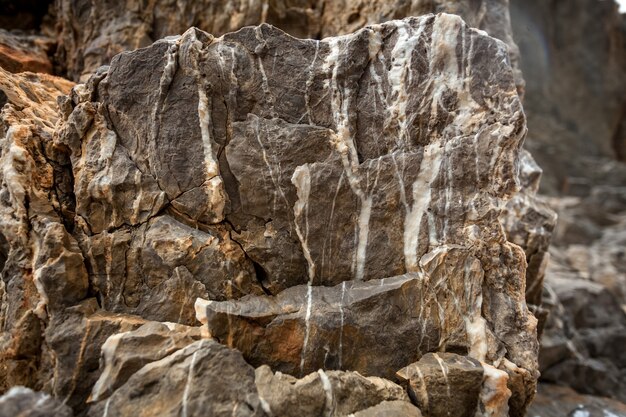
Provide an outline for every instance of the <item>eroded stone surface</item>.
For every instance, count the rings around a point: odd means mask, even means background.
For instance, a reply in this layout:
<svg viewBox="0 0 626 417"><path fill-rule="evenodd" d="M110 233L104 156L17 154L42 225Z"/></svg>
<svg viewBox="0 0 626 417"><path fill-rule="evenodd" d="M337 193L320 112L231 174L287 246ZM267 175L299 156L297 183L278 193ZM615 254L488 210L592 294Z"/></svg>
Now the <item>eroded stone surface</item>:
<svg viewBox="0 0 626 417"><path fill-rule="evenodd" d="M255 375L254 369L243 360L240 353L209 340L199 340L160 360L148 364L135 373L117 390L106 400L98 402L90 408L88 416L112 415L119 416L206 416L264 416L254 382Z"/></svg>
<svg viewBox="0 0 626 417"><path fill-rule="evenodd" d="M102 346L101 362L102 372L90 395L88 401L98 401L108 398L111 393L126 382L130 376L147 364L161 359L201 338L200 329L171 323L148 322L135 330L116 334L108 338Z"/></svg>
<svg viewBox="0 0 626 417"><path fill-rule="evenodd" d="M49 317L86 297L88 284L83 257L75 239L65 228L65 214L72 212L72 184L68 169L69 161L64 150L54 145L52 138L55 126L60 116L56 104L56 97L68 93L73 84L63 79L41 74L12 74L0 68L0 96L3 105L0 117L0 177L2 184L0 191L0 244L2 275L0 286L0 351L0 388L16 385L34 386L41 349L42 332Z"/></svg>

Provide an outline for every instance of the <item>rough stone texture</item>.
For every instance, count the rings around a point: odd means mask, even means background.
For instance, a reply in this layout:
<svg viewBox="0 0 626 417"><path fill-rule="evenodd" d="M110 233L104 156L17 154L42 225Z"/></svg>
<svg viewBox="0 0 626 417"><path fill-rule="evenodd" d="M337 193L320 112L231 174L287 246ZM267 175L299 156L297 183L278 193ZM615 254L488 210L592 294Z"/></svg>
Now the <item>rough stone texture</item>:
<svg viewBox="0 0 626 417"><path fill-rule="evenodd" d="M507 0L420 0L408 2L403 0L298 0L246 1L206 0L190 2L159 0L145 4L134 1L101 2L56 0L57 36L59 44L56 57L61 69L72 79L85 81L100 65L107 65L116 53L147 46L164 36L181 34L191 26L195 26L216 36L237 30L245 26L269 23L299 38L321 38L351 33L367 25L431 13L445 12L460 15L469 25L486 31L491 35L507 43L518 87L523 92L524 81L518 68L519 51L513 40ZM88 31L80 30L85 27L93 28Z"/></svg>
<svg viewBox="0 0 626 417"><path fill-rule="evenodd" d="M219 301L251 294L252 300L265 292L275 294L295 285L299 330L292 333L294 346L301 346L312 367L323 365L323 348L313 331L307 340L307 286L332 285L336 308L342 282L380 279L410 272L426 280L413 279L414 296L426 300L413 306L422 324L414 329L429 342L419 346L414 340L406 362L368 372L389 374L431 350L456 349L490 363L505 358L517 365L512 372L524 381L513 386L516 413L520 413L532 395L536 369L535 320L524 305L524 253L507 241L498 219L503 203L517 191L517 154L526 128L505 44L467 27L458 17L442 14L372 26L349 36L321 41L297 40L270 26L247 28L218 39L193 28L180 38L160 41L147 48L118 55L109 66L72 93L72 111L56 140L71 151L77 214L74 234L82 250L95 291L104 308L159 321L192 322L192 300L199 296ZM340 328L337 313L320 322ZM417 318L398 315L405 326ZM293 351L287 360L293 373L294 358ZM347 365L357 357L342 355ZM337 358L336 343L328 356Z"/></svg>
<svg viewBox="0 0 626 417"><path fill-rule="evenodd" d="M376 377L363 377L358 372L324 371L320 369L300 379L279 372L274 374L268 366L262 366L256 369L256 377L255 381L264 411L270 416L292 417L311 416L345 416L362 411L380 404L382 408L386 402L402 402L410 405L406 392L399 386L387 380ZM395 405L389 406L392 410L398 408L407 409L407 407L400 407Z"/></svg>
<svg viewBox="0 0 626 417"><path fill-rule="evenodd" d="M379 375L391 379L400 367L418 359L421 353L437 348L465 351L487 348L487 341L478 341L485 346L471 346L466 333L465 312L471 311L481 288L470 284L480 278L481 272L478 268L478 261L467 254L457 254L455 250L449 254L440 252L433 262L419 265L435 274L417 273L366 282L349 281L334 287L313 286L297 286L281 292L277 297L244 297L241 301L209 302L197 301L198 319L207 324L210 335L230 346L237 347L254 366L266 363L278 370L296 375L305 375L320 368L353 370L369 375ZM457 269L467 268L462 280L456 285L452 283L445 284L446 278ZM455 304L447 306L444 299L464 293ZM452 259L461 259L460 263L445 265ZM379 331L381 323L386 323L384 332Z"/></svg>
<svg viewBox="0 0 626 417"><path fill-rule="evenodd" d="M620 185L626 183L626 167L617 165L614 160L626 161L626 76L626 15L618 13L616 3L612 1L576 0L566 3L554 0L511 0L511 12L514 36L521 49L521 66L526 82L525 110L528 117L529 136L525 144L545 171L542 191L553 193L560 192L575 193L579 183L595 185L602 184Z"/></svg>
<svg viewBox="0 0 626 417"><path fill-rule="evenodd" d="M78 413L83 411L92 388L100 376L99 364L102 346L109 337L115 334L131 331L142 325L146 321L138 317L111 313L97 310L97 304L93 298L78 306L69 308L61 315L52 320L46 329L44 349L42 356L41 375L39 379L44 382L43 389L68 404Z"/></svg>
<svg viewBox="0 0 626 417"><path fill-rule="evenodd" d="M245 362L239 353L210 340L200 340L160 360L147 364L129 378L127 382L112 394L107 400L96 403L90 408L88 416L99 416L105 415L146 417L157 415L166 417L171 416L242 416L264 416L254 383L255 374L253 368Z"/></svg>
<svg viewBox="0 0 626 417"><path fill-rule="evenodd" d="M16 385L34 386L41 349L42 332L48 319L62 310L64 306L75 304L87 296L87 273L79 247L64 225L64 212L71 212L72 183L68 170L69 161L65 152L54 145L52 139L55 124L59 117L56 105L56 96L69 93L72 83L62 79L42 74L12 74L0 69L0 99L4 106L0 115L0 221L2 225L0 232L0 245L2 276L0 289L0 389Z"/></svg>
<svg viewBox="0 0 626 417"><path fill-rule="evenodd" d="M0 416L39 417L73 417L72 409L45 393L35 392L28 388L16 386L8 390L4 395L0 396Z"/></svg>
<svg viewBox="0 0 626 417"><path fill-rule="evenodd" d="M397 376L404 381L411 399L420 410L424 416L472 417L476 415L488 415L486 407L490 404L483 404L479 402L484 373L483 368L477 360L450 353L428 353L417 362L406 367L397 372ZM508 400L509 395L503 395L504 403Z"/></svg>
<svg viewBox="0 0 626 417"><path fill-rule="evenodd" d="M48 51L54 43L53 39L44 36L32 35L16 32L10 32L0 28L0 67L10 72L16 73L25 71L51 73L52 71L52 63L48 56Z"/></svg>

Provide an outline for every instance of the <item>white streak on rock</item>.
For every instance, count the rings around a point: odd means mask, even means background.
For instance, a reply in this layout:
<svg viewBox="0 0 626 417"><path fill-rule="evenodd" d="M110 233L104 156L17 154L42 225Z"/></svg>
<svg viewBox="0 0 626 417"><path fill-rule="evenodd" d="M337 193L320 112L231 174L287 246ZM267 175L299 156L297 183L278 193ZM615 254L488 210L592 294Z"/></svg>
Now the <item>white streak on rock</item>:
<svg viewBox="0 0 626 417"><path fill-rule="evenodd" d="M484 373L483 382L479 399L482 406L482 413L478 409L475 417L504 417L508 416L508 401L511 395L511 391L507 387L509 377L506 372L498 369L493 366L486 363L482 363Z"/></svg>
<svg viewBox="0 0 626 417"><path fill-rule="evenodd" d="M412 187L413 202L410 210L407 211L405 218L403 238L404 238L404 249L405 267L407 272L414 272L418 270L418 263L417 254L419 239L420 229L422 218L430 203L431 199L431 184L437 178L443 156L442 151L438 143L433 143L425 147L423 157L418 175Z"/></svg>
<svg viewBox="0 0 626 417"><path fill-rule="evenodd" d="M304 256L308 264L308 270L309 284L312 285L315 276L316 266L312 258L308 245L308 207L311 185L310 170L308 165L304 164L295 169L291 179L292 184L296 187L298 199L294 206L295 226L297 235L301 244ZM302 217L304 212L305 229L304 234L297 220Z"/></svg>
<svg viewBox="0 0 626 417"><path fill-rule="evenodd" d="M190 365L188 369L188 375L183 394L182 403L182 417L188 417L188 398L191 385L192 385L194 368L197 356L198 350L197 350L192 354L192 359ZM198 348L199 350L202 346L202 341Z"/></svg>
<svg viewBox="0 0 626 417"><path fill-rule="evenodd" d="M342 367L342 361L343 341L344 319L344 302L346 287L346 282L343 280L341 290L341 297L339 309L340 311L340 325L339 344L338 355L339 369L343 368Z"/></svg>
<svg viewBox="0 0 626 417"><path fill-rule="evenodd" d="M397 40L391 53L392 61L392 65L388 75L388 79L391 89L391 95L392 101L389 113L391 120L396 120L399 126L398 139L398 146L410 144L410 139L408 135L408 126L410 121L407 114L408 101L409 97L407 89L410 82L412 54L417 44L424 29L424 23L427 19L422 19L418 28L413 32L407 21L396 21Z"/></svg>
<svg viewBox="0 0 626 417"><path fill-rule="evenodd" d="M318 372L326 397L325 407L326 411L326 416L330 417L334 415L334 403L333 405L334 398L331 381L326 373L321 369L319 369Z"/></svg>
<svg viewBox="0 0 626 417"><path fill-rule="evenodd" d="M300 369L302 375L304 373L304 369L306 354L307 347L310 334L310 321L312 306L312 285L309 281L307 288L307 305L305 317L305 336L303 341L303 345L301 353Z"/></svg>

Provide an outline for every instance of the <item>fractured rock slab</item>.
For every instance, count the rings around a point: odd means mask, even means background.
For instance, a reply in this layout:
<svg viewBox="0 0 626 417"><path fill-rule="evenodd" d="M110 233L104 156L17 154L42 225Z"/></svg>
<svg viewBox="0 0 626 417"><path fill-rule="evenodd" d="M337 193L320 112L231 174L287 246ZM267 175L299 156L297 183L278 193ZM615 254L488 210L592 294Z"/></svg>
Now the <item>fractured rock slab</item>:
<svg viewBox="0 0 626 417"><path fill-rule="evenodd" d="M91 407L88 416L99 416L105 415L146 417L157 415L166 417L173 416L237 416L264 416L254 382L254 369L246 363L238 352L210 340L199 340L160 360L148 364L135 373L105 401L100 401Z"/></svg>
<svg viewBox="0 0 626 417"><path fill-rule="evenodd" d="M432 274L416 273L366 282L348 281L334 287L312 286L299 286L287 289L275 297L245 297L240 300L219 302L198 300L196 306L199 321L206 325L211 336L230 346L235 347L255 366L267 363L277 370L295 375L305 375L320 368L354 370L367 375L378 375L392 379L397 369L418 359L423 353L441 348L486 355L495 338L485 326L484 319L475 311L473 317L467 318L466 313L473 310L480 296L480 283L483 277L479 261L459 248L428 255L432 259L423 259L422 268L433 270ZM463 270L466 274L455 281L448 279L448 274Z"/></svg>

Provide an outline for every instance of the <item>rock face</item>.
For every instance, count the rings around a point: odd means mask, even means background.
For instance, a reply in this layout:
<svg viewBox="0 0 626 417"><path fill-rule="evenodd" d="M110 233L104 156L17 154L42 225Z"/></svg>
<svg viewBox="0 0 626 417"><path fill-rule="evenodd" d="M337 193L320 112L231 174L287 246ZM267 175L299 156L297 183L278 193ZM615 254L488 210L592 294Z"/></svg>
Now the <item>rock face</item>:
<svg viewBox="0 0 626 417"><path fill-rule="evenodd" d="M72 191L67 155L53 144L54 127L59 117L56 107L56 97L69 92L72 82L42 74L12 74L0 69L0 86L3 106L0 118L0 160L2 185L0 203L0 220L2 224L0 235L2 278L0 285L1 310L0 315L1 335L0 386L26 385L33 386L41 349L41 338L47 316L59 312L64 305L78 302L87 297L88 277L79 247L64 225L64 211L72 211L70 195Z"/></svg>
<svg viewBox="0 0 626 417"><path fill-rule="evenodd" d="M507 43L519 89L523 92L523 80L518 68L519 51L512 37L508 7L508 0L420 0L409 2L401 0L343 0L339 1L319 0L301 0L296 2L284 0L245 1L207 0L188 2L160 0L145 4L134 1L99 2L55 0L54 9L58 23L57 28L58 47L56 57L59 66L71 79L84 81L102 65L107 65L116 53L148 46L153 42L166 36L179 35L190 27L195 26L216 36L235 31L245 26L270 23L299 38L321 38L351 33L367 25L412 16L442 12L458 14L471 26L485 30L491 35ZM86 32L79 28L89 27L94 29Z"/></svg>
<svg viewBox="0 0 626 417"><path fill-rule="evenodd" d="M50 393L80 415L362 415L442 415L450 389L465 391L453 408L456 415L523 415L534 393L538 373L536 319L527 308L526 298L539 307L537 286L541 286L553 216L535 200L538 174L530 156L519 153L526 126L518 92L523 91L508 31L506 2L432 2L394 8L384 2L339 4L285 6L279 2L234 4L216 14L200 3L153 3L131 7L56 1L60 37L56 59L80 85L41 75L0 73L2 112L0 146L0 256L2 263L0 389L20 384ZM465 24L457 15L437 14L376 24L345 36L299 40L267 24L216 37L193 27L178 37L151 41L196 23L220 34L252 21L293 22L294 16L308 16L307 36L352 31L353 25L381 21L415 9L453 10L503 38L509 45ZM412 406L403 388L384 378L402 380L412 393ZM428 403L424 404L418 375L424 372ZM105 68L112 53L141 46L146 48L120 53ZM99 30L74 32L92 23Z"/></svg>

